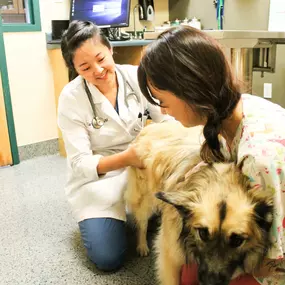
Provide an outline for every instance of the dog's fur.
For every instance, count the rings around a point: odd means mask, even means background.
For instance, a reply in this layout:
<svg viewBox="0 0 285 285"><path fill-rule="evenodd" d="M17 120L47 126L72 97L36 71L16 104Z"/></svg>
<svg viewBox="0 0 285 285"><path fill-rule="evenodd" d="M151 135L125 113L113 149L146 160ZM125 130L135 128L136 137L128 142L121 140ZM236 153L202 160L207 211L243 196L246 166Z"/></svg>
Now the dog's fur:
<svg viewBox="0 0 285 285"><path fill-rule="evenodd" d="M138 239L137 250L141 256L146 256L149 251L146 238L148 220L154 212L158 211L162 202L157 199L154 194L160 190L171 187L171 184L175 185L180 181L184 180L184 174L188 172L192 165L201 160L196 157L194 159L193 153L199 150L204 138L200 136L202 130L200 127L192 128L190 131L177 122L166 122L161 124L153 124L149 125L142 130L136 139L132 143L138 155L146 165L146 169L142 170L137 168L129 168L128 183L127 191L125 193L125 198L128 209L134 214L138 229Z"/></svg>
<svg viewBox="0 0 285 285"><path fill-rule="evenodd" d="M156 242L158 278L163 285L179 285L181 266L187 262L196 262L198 266L198 277L201 285L227 285L239 270L250 273L257 268L263 260L270 246L269 231L271 227L273 214L273 202L272 194L259 188L250 189L249 181L233 163L217 163L210 165L199 164L200 160L199 151L201 142L200 127L187 129L175 122L155 124L146 127L132 144L146 166L144 170L129 168L129 184L125 196L128 207L135 216L138 226L138 250L141 255L146 255L148 251L146 239L147 222L154 210L159 210L162 214L161 227Z"/></svg>

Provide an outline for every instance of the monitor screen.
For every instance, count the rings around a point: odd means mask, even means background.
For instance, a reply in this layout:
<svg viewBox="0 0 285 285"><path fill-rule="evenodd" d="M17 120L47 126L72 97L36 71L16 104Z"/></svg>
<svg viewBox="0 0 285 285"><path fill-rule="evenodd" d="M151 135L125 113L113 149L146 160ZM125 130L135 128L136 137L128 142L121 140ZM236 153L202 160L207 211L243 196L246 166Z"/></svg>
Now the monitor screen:
<svg viewBox="0 0 285 285"><path fill-rule="evenodd" d="M102 28L107 27L129 27L129 20L130 0L71 0L71 4L70 21L77 20L81 20L90 21Z"/></svg>

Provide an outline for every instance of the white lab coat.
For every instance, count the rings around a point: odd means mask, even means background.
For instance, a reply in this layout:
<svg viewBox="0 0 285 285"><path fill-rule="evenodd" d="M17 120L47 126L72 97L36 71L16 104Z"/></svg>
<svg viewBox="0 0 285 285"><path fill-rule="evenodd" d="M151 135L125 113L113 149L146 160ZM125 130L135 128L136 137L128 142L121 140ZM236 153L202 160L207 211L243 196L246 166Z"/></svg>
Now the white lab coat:
<svg viewBox="0 0 285 285"><path fill-rule="evenodd" d="M123 200L123 192L126 186L127 180L127 173L125 169L110 172L98 178L97 167L100 157L109 155L120 152L126 149L131 141L134 139L138 132L134 132L134 121L138 119L138 113L148 109L154 122L160 122L173 118L161 114L160 108L149 104L140 91L137 80L137 67L129 65L117 65L121 70L132 87L139 96L141 101L139 105L134 96L128 97L129 109L125 101L125 97L123 79L119 72L117 72L119 86L118 99L119 115L107 99L94 85L88 84L95 106L98 116L108 120L101 129L94 129L91 123L93 116L92 109L83 85L83 80L81 76L78 77L65 86L60 96L58 106L58 125L62 132L67 154L68 172L68 180L65 189L68 200L72 207L75 217L78 222L89 218L104 217L108 217L126 221L126 215L125 206Z"/></svg>

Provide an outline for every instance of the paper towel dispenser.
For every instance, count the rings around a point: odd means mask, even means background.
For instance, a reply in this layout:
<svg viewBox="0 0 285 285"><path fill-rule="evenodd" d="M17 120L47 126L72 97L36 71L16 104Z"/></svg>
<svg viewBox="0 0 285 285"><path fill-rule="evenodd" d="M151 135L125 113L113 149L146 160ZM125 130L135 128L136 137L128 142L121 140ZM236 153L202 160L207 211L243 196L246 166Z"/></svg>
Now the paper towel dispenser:
<svg viewBox="0 0 285 285"><path fill-rule="evenodd" d="M261 77L265 76L264 75L264 72L275 73L276 65L276 57L277 47L276 43L270 42L272 41L264 42L259 41L259 43L253 49L253 71L261 71Z"/></svg>
<svg viewBox="0 0 285 285"><path fill-rule="evenodd" d="M154 1L152 0L139 0L139 3L142 7L143 11L143 15L140 14L139 17L140 20L153 21L154 21L154 12L155 14L154 7Z"/></svg>

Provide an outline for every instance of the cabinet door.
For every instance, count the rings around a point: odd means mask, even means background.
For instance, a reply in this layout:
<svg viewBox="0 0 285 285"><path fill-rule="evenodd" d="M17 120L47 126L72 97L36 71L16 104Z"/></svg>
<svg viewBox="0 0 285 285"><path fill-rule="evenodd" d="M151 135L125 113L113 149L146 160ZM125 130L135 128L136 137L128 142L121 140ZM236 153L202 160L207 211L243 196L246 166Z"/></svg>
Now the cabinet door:
<svg viewBox="0 0 285 285"><path fill-rule="evenodd" d="M24 0L14 0L12 1L16 1L14 2L18 1L18 10L19 14L25 14Z"/></svg>
<svg viewBox="0 0 285 285"><path fill-rule="evenodd" d="M10 143L8 129L7 124L5 107L4 100L2 84L1 71L0 73L0 139L0 166L9 165L13 164L12 163L12 157Z"/></svg>
<svg viewBox="0 0 285 285"><path fill-rule="evenodd" d="M0 0L0 10L1 14L18 14L18 0Z"/></svg>
<svg viewBox="0 0 285 285"><path fill-rule="evenodd" d="M143 52L145 48L144 46L128 46L124 47L115 47L113 48L114 52L113 55L115 63L120 64L124 64L139 65Z"/></svg>

